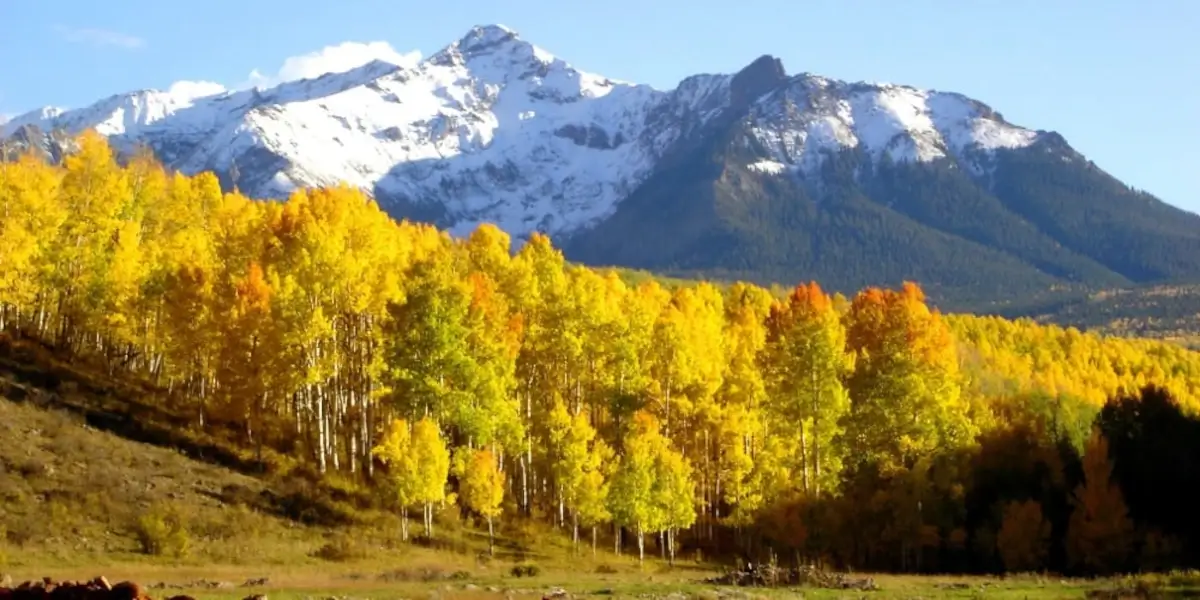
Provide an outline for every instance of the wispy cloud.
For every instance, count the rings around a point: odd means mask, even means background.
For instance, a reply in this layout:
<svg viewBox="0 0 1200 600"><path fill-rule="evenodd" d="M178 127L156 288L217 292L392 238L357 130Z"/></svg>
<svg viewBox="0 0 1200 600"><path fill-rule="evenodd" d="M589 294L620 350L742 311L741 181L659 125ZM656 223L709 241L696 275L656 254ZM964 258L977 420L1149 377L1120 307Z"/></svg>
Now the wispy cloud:
<svg viewBox="0 0 1200 600"><path fill-rule="evenodd" d="M380 60L403 67L411 67L419 62L421 55L419 51L404 53L399 52L386 42L377 41L368 43L348 42L333 46L328 46L318 51L287 58L277 73L265 74L256 69L252 71L245 82L238 83L235 87L242 89L253 87L270 87L284 82L315 78L328 73L337 73L347 71L366 64L374 60Z"/></svg>
<svg viewBox="0 0 1200 600"><path fill-rule="evenodd" d="M145 40L139 37L115 31L98 28L86 28L72 27L57 25L54 30L67 42L87 44L95 46L114 47L132 50L141 48L146 45Z"/></svg>

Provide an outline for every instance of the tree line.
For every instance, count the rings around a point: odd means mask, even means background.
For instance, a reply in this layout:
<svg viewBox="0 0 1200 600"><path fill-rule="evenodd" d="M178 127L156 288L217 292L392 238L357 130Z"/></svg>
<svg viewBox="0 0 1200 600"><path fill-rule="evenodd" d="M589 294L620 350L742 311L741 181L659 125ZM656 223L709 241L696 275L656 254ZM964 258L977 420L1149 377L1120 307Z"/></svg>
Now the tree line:
<svg viewBox="0 0 1200 600"><path fill-rule="evenodd" d="M320 472L348 474L381 487L405 521L420 512L423 534L433 534L435 506L454 499L491 531L509 519L543 519L596 548L602 537L616 552L656 550L673 561L679 552L816 562L859 568L982 571L1042 569L1091 572L1197 564L1196 521L1181 506L1158 506L1197 476L1187 460L1147 463L1143 455L1168 456L1192 449L1200 355L1180 347L1144 340L1110 338L1019 320L941 314L929 307L918 284L833 296L811 282L780 295L754 285L627 283L614 272L568 264L545 236L535 234L514 252L509 235L487 224L460 240L427 225L393 220L359 191L346 187L298 190L283 202L259 202L222 190L215 175L169 173L146 152L120 162L102 137L89 132L58 166L30 154L0 166L0 328L152 383L198 430L232 432L244 446L299 456ZM1150 437L1143 421L1160 418L1174 434ZM1146 394L1160 412L1138 410Z"/></svg>

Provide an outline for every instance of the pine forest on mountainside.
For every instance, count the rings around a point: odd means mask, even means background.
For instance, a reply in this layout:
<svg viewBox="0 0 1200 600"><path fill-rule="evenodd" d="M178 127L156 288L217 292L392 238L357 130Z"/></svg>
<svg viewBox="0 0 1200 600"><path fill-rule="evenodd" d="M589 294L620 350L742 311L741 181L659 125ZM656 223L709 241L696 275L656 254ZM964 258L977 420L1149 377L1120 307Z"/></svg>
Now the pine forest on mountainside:
<svg viewBox="0 0 1200 600"><path fill-rule="evenodd" d="M427 225L392 220L359 191L346 187L298 191L284 202L258 202L221 190L215 174L172 175L145 153L120 166L103 137L87 133L60 166L31 155L0 165L0 331L41 342L64 358L101 365L111 376L136 378L198 431L235 440L267 468L291 457L323 474L352 477L380 491L416 531L437 533L431 506L455 500L490 533L522 518L550 522L578 541L626 552L703 550L706 556L792 557L859 569L974 571L1055 570L1082 573L1200 566L1200 522L1184 497L1200 477L1191 457L1200 456L1200 354L1166 342L1108 337L1022 320L943 313L930 309L918 284L829 296L817 283L801 284L781 298L756 285L627 283L615 272L568 264L546 236L535 235L514 254L507 234L486 224L462 240Z"/></svg>

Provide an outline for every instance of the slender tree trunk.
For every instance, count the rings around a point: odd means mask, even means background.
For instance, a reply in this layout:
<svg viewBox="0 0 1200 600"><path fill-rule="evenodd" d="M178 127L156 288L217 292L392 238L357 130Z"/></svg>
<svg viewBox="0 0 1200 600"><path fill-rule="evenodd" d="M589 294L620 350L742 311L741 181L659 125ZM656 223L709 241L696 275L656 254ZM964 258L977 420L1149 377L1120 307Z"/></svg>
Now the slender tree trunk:
<svg viewBox="0 0 1200 600"><path fill-rule="evenodd" d="M578 514L573 511L573 544L576 554L578 554L579 536L579 531Z"/></svg>
<svg viewBox="0 0 1200 600"><path fill-rule="evenodd" d="M671 397L670 380L668 379L666 387L665 402L664 437L670 439Z"/></svg>
<svg viewBox="0 0 1200 600"><path fill-rule="evenodd" d="M645 544L645 537L643 528L640 523L637 528L638 543L639 557L639 564L642 564L644 561L645 550L644 552Z"/></svg>
<svg viewBox="0 0 1200 600"><path fill-rule="evenodd" d="M594 559L596 557L597 549L597 528L594 524L591 528L592 540L592 555Z"/></svg>
<svg viewBox="0 0 1200 600"><path fill-rule="evenodd" d="M530 502L529 486L529 475L528 471L532 468L532 435L528 426L526 432L525 441L526 445L525 452L522 463L522 500L526 516L530 516L532 513ZM526 404L525 408L527 424L532 424L532 393L527 391L526 394Z"/></svg>
<svg viewBox="0 0 1200 600"><path fill-rule="evenodd" d="M802 467L802 488L807 496L810 489L809 474L809 468L807 454L807 442L806 433L803 421L799 422L800 434L801 457Z"/></svg>
<svg viewBox="0 0 1200 600"><path fill-rule="evenodd" d="M813 429L812 433L813 437L813 460L814 482L814 490L816 495L820 496L820 423L818 407L819 407L821 393L818 385L817 374L814 369L811 377L812 393L812 399L810 412L813 420Z"/></svg>
<svg viewBox="0 0 1200 600"><path fill-rule="evenodd" d="M424 522L425 534L427 538L432 539L433 535L432 510L432 503L426 501L424 508Z"/></svg>
<svg viewBox="0 0 1200 600"><path fill-rule="evenodd" d="M317 408L316 420L317 422L317 445L318 471L323 474L326 473L327 467L326 461L328 444L328 435L326 415L327 410L324 397L319 388L315 393Z"/></svg>
<svg viewBox="0 0 1200 600"><path fill-rule="evenodd" d="M520 456L521 484L521 509L526 517L531 514L529 504L529 472L528 474L529 464L526 456L523 452Z"/></svg>
<svg viewBox="0 0 1200 600"><path fill-rule="evenodd" d="M487 519L488 524L489 540L489 556L492 557L494 556L494 532L493 519L490 515Z"/></svg>

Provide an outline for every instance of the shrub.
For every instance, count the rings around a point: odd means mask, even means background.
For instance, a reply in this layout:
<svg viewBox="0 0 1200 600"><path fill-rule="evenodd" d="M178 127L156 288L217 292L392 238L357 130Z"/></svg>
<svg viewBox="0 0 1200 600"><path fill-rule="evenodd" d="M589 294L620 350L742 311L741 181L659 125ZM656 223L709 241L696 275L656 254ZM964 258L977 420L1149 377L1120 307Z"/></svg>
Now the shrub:
<svg viewBox="0 0 1200 600"><path fill-rule="evenodd" d="M37 478L43 477L52 474L53 470L52 466L43 461L38 458L27 458L14 466L14 470L23 478L28 481Z"/></svg>
<svg viewBox="0 0 1200 600"><path fill-rule="evenodd" d="M29 515L23 517L15 520L10 520L9 524L4 532L4 537L0 542L6 541L11 544L19 548L23 548L36 540L44 537L46 532L43 521Z"/></svg>
<svg viewBox="0 0 1200 600"><path fill-rule="evenodd" d="M179 514L172 510L159 507L154 507L145 514L138 518L135 527L135 536L138 542L140 551L145 554L160 556L185 556L190 549L191 543L190 536L184 523Z"/></svg>
<svg viewBox="0 0 1200 600"><path fill-rule="evenodd" d="M369 554L349 535L342 534L331 539L314 553L315 557L332 562L344 562L366 558Z"/></svg>
<svg viewBox="0 0 1200 600"><path fill-rule="evenodd" d="M537 565L531 564L525 564L521 565L517 565L513 566L510 572L514 577L535 577L540 573L540 569Z"/></svg>

